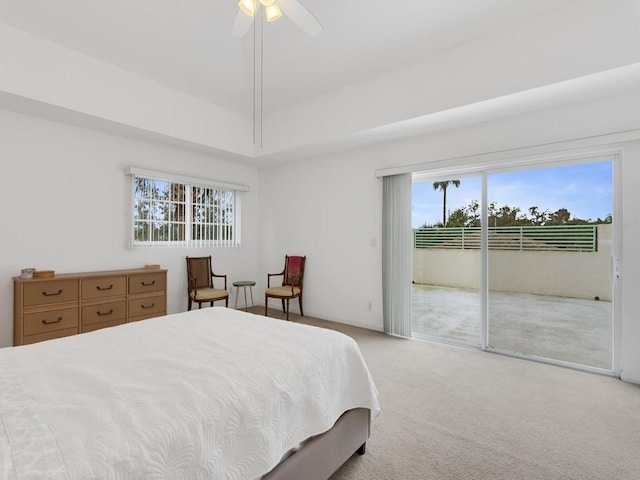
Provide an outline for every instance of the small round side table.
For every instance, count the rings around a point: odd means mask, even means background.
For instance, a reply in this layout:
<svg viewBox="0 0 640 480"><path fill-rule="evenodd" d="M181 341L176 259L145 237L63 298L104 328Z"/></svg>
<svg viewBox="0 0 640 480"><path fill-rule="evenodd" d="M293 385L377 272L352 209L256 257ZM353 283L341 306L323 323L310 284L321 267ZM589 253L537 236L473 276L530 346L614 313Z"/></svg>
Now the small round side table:
<svg viewBox="0 0 640 480"><path fill-rule="evenodd" d="M254 306L254 302L253 298L252 287L256 285L256 281L236 281L232 283L236 288L236 296L234 309L235 308L237 309L239 290L242 287L244 291L245 311L248 311L247 294L247 288L249 288L252 307Z"/></svg>

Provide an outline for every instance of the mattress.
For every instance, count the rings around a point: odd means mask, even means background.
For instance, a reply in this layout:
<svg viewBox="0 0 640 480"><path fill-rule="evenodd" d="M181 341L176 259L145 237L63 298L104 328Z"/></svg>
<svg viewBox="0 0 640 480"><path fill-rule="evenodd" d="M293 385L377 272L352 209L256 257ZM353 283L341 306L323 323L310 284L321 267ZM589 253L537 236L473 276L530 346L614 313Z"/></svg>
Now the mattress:
<svg viewBox="0 0 640 480"><path fill-rule="evenodd" d="M374 415L379 411L376 388L355 340L338 332L259 316L222 307L215 307L161 317L26 346L0 349L0 477L7 479L43 478L194 479L257 479L272 469L284 454L308 438L328 430L344 411L359 407L370 408Z"/></svg>

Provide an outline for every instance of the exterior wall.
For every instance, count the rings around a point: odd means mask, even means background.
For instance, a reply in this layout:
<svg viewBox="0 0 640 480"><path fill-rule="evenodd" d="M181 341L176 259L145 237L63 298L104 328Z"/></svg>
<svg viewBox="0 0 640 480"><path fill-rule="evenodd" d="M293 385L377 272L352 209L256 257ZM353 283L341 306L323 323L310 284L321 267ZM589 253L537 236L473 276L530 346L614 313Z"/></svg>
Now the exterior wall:
<svg viewBox="0 0 640 480"><path fill-rule="evenodd" d="M489 251L489 284L491 290L591 299L597 296L602 300L611 301L612 297L612 225L599 225L598 230L598 252L550 252L493 250ZM480 284L480 251L476 250L413 248L413 279L415 283L467 288L478 288Z"/></svg>

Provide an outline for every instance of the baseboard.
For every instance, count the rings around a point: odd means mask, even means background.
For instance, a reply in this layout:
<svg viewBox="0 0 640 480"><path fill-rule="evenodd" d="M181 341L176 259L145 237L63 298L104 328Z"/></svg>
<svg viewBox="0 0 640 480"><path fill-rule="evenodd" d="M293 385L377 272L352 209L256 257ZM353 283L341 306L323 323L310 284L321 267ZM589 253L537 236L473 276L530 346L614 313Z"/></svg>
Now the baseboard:
<svg viewBox="0 0 640 480"><path fill-rule="evenodd" d="M342 324L374 331L383 331L382 325L377 329L371 325L360 322L354 321L347 321L343 319L334 317L328 316L314 312L308 312L305 308L305 314L312 317L322 320L324 320Z"/></svg>
<svg viewBox="0 0 640 480"><path fill-rule="evenodd" d="M638 377L634 377L625 375L624 371L622 371L620 376L621 380L629 383L638 384L640 385L640 378Z"/></svg>
<svg viewBox="0 0 640 480"><path fill-rule="evenodd" d="M316 312L310 311L305 308L305 316L313 317L320 320L324 320L369 330L383 332L382 323L379 327L375 327L369 324L364 323L355 321L347 321L343 319L324 315ZM264 302L255 304L255 306L264 309ZM290 311L293 313L299 313L294 306ZM270 308L274 308L272 305Z"/></svg>

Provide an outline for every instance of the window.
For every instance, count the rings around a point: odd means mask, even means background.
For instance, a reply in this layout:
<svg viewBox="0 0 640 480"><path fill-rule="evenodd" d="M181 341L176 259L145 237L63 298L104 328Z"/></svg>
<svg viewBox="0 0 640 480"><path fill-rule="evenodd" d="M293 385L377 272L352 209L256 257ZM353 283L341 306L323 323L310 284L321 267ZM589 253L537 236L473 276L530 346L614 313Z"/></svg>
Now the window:
<svg viewBox="0 0 640 480"><path fill-rule="evenodd" d="M240 246L240 213L239 190L249 190L242 186L215 186L213 181L144 171L132 168L128 170L132 177L132 238L134 246L181 246L190 247Z"/></svg>

